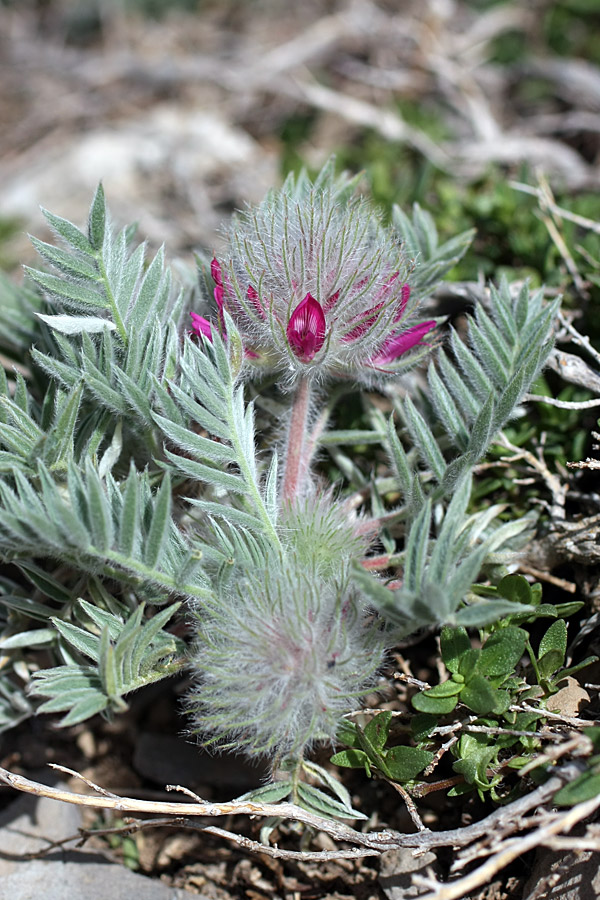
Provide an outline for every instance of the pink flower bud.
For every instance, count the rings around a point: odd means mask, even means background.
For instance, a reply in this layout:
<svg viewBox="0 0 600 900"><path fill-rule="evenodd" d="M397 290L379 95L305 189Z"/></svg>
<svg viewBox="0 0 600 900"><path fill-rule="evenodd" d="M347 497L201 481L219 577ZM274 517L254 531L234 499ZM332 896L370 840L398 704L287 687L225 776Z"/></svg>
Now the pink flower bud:
<svg viewBox="0 0 600 900"><path fill-rule="evenodd" d="M312 360L322 347L325 340L326 322L324 313L320 303L308 292L304 298L293 311L290 317L286 332L289 345L296 357L302 362L308 362Z"/></svg>
<svg viewBox="0 0 600 900"><path fill-rule="evenodd" d="M222 277L221 266L217 259L213 257L211 264L211 275L216 285L222 286Z"/></svg>

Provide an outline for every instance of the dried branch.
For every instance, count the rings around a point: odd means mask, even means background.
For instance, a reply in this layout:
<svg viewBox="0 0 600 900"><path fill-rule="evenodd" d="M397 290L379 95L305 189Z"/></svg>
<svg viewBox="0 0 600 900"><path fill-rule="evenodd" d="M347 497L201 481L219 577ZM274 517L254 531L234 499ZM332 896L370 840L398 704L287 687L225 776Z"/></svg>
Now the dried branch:
<svg viewBox="0 0 600 900"><path fill-rule="evenodd" d="M212 818L233 815L243 815L295 820L327 834L339 841L357 845L378 854L391 849L410 848L425 850L443 846L464 847L483 836L503 830L513 834L528 826L525 816L528 812L539 809L549 802L561 786L579 773L578 767L571 762L555 771L546 783L507 806L500 808L481 821L466 827L440 832L421 831L415 834L404 834L390 830L368 833L359 832L341 823L322 818L290 803L264 804L247 801L234 801L223 803L186 803L150 801L123 797L97 796L84 795L37 783L0 767L0 781L20 791L65 802L94 808L113 809L121 813L133 812L174 817L178 820L200 817ZM203 825L202 830L242 842L219 829L213 831L213 826ZM270 852L261 844L250 849ZM346 857L347 851L343 850L339 854Z"/></svg>
<svg viewBox="0 0 600 900"><path fill-rule="evenodd" d="M600 406L600 398L583 401L562 401L555 398L533 394L527 394L524 400L539 402L559 408L566 409L581 410L588 409Z"/></svg>

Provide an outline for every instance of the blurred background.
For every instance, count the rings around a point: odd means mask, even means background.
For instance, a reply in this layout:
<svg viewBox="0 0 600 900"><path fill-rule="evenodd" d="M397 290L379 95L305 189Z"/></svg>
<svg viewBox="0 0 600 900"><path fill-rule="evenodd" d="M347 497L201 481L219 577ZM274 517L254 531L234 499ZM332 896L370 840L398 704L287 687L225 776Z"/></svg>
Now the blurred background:
<svg viewBox="0 0 600 900"><path fill-rule="evenodd" d="M291 168L317 168L334 152L341 168L366 169L367 185L386 214L394 201L406 206L416 201L432 211L444 238L474 224L479 230L474 252L457 275L467 279L504 269L561 287L569 267L543 221L554 201L587 220L600 220L600 3L596 0L532 0L528 3L484 0L304 0L300 4L275 0L1 0L0 11L0 265L9 270L31 257L26 231L45 236L39 205L82 224L97 182L103 180L112 214L120 223L134 221L154 246L166 241L170 257L190 258L193 248L218 248L218 228L235 208L257 200ZM571 250L573 267L594 294L600 263L599 228L578 229L577 221L562 218L557 226Z"/></svg>

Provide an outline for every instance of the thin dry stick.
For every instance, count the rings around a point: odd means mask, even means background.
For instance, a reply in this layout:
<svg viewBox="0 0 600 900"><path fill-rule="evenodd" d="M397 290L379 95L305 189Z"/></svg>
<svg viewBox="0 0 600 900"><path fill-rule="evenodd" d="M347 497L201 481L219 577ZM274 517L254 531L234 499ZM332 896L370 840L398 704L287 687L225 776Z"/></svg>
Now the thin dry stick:
<svg viewBox="0 0 600 900"><path fill-rule="evenodd" d="M47 846L37 851L19 855L19 859L36 859L47 855L54 850L65 846L72 842L77 842L73 850L79 850L91 837L102 837L115 834L131 834L141 830L154 827L185 828L212 834L233 842L247 850L280 859L292 859L306 861L324 861L336 859L354 859L379 855L379 850L356 847L348 850L318 851L291 851L269 846L215 826L206 826L185 818L157 818L144 820L127 820L123 825L91 830L82 828L75 834L56 841L50 841Z"/></svg>
<svg viewBox="0 0 600 900"><path fill-rule="evenodd" d="M417 809L416 805L408 792L401 784L389 781L389 784L400 794L404 801L408 812L419 833L420 832L430 831L423 823Z"/></svg>
<svg viewBox="0 0 600 900"><path fill-rule="evenodd" d="M600 354L591 344L589 337L584 335L581 335L568 319L565 316L562 312L559 312L558 317L561 324L573 339L573 343L585 349L592 358L598 363L600 363Z"/></svg>
<svg viewBox="0 0 600 900"><path fill-rule="evenodd" d="M338 840L361 844L377 850L387 849L396 839L396 832L383 831L369 835L364 835L343 824L324 819L292 804L263 804L246 801L234 801L226 803L192 803L153 801L114 796L95 796L80 794L40 784L0 768L0 780L20 791L65 802L94 808L113 809L119 812L145 813L191 817L216 817L234 815L287 818L302 822L320 831L326 831ZM63 767L63 771L79 777L78 773Z"/></svg>
<svg viewBox="0 0 600 900"><path fill-rule="evenodd" d="M539 473L549 489L553 498L553 506L552 511L555 519L564 519L564 509L568 485L561 483L559 478L548 469L543 458L539 458L529 451L518 447L511 443L504 433L500 433L496 441L510 451L514 456L501 458L509 462L523 459L532 468Z"/></svg>
<svg viewBox="0 0 600 900"><path fill-rule="evenodd" d="M486 818L467 827L441 832L421 832L414 834L404 834L389 830L370 833L359 832L341 823L320 817L289 803L263 804L246 801L235 801L227 803L186 803L147 801L132 798L83 795L39 784L0 767L0 780L19 791L92 808L114 809L120 812L133 812L175 816L178 820L184 817L214 817L230 815L244 815L296 820L330 835L336 840L358 845L380 853L390 849L410 848L427 849L447 846L462 847L488 834L506 830L514 833L528 825L522 818L532 810L537 810L550 800L562 785L579 774L578 767L569 763L556 770L556 774L540 787L510 804L497 810ZM203 830L209 831L213 826L207 826ZM261 852L268 852L260 844Z"/></svg>
<svg viewBox="0 0 600 900"><path fill-rule="evenodd" d="M594 232L600 234L600 223L559 206L553 200L547 199L547 209L559 217L572 222L586 229ZM521 192L540 197L540 189L520 182L510 181L509 186Z"/></svg>
<svg viewBox="0 0 600 900"><path fill-rule="evenodd" d="M547 396L532 394L527 394L524 400L539 402L559 408L566 409L576 409L580 410L592 408L600 406L600 398L583 401L563 401Z"/></svg>
<svg viewBox="0 0 600 900"><path fill-rule="evenodd" d="M576 593L578 586L574 583L550 574L524 563L519 563L519 572L530 575L537 579L554 585L570 593Z"/></svg>

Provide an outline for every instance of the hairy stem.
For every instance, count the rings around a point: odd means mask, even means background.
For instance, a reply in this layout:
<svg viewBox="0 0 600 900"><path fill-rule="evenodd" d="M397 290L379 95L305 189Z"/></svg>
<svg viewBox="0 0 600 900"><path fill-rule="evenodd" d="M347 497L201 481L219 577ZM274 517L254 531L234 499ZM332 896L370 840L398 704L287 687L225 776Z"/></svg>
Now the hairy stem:
<svg viewBox="0 0 600 900"><path fill-rule="evenodd" d="M281 492L281 499L283 503L290 502L301 494L304 483L309 471L310 461L314 447L314 441L308 441L307 428L311 390L309 380L304 378L299 383L294 396L287 442L284 474Z"/></svg>

